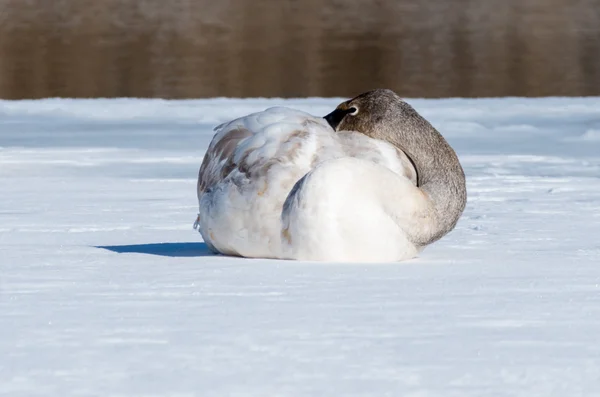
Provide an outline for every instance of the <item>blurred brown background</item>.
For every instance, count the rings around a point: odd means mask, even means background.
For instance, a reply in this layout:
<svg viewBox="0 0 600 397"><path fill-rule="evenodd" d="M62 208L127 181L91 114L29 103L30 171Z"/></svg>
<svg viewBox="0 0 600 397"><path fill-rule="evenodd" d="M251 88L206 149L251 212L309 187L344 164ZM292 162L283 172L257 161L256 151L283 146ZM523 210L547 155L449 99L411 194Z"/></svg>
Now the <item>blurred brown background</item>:
<svg viewBox="0 0 600 397"><path fill-rule="evenodd" d="M272 96L349 96L373 87L390 87L406 97L600 95L600 0L128 0L0 0L0 98L81 97L153 97L174 98Z"/></svg>

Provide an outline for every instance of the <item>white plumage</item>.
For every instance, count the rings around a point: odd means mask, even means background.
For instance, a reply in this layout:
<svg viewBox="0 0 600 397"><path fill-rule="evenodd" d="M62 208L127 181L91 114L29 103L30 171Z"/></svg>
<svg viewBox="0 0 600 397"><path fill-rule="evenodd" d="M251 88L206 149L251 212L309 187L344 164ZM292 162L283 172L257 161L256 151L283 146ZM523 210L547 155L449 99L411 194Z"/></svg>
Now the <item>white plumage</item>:
<svg viewBox="0 0 600 397"><path fill-rule="evenodd" d="M406 237L400 225L404 212L412 213L419 204L415 170L405 154L388 143L370 138L358 132L335 132L323 118L288 108L275 107L228 122L217 127L200 169L198 184L199 214L197 226L205 241L212 249L223 254L253 257L327 261L394 261L414 257L419 251ZM399 196L404 202L400 211L396 207Z"/></svg>

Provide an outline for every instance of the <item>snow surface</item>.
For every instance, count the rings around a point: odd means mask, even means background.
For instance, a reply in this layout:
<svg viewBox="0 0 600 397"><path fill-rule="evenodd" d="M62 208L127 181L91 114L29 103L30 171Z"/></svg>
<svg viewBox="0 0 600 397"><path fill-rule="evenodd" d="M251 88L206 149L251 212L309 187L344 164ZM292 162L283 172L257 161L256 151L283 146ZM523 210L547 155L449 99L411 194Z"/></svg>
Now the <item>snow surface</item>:
<svg viewBox="0 0 600 397"><path fill-rule="evenodd" d="M159 100L86 100L0 101L0 395L5 396L459 396L600 396L600 98L515 99L476 100L415 100L409 101L438 127L458 152L467 174L470 202L455 231L425 251L419 259L397 265L323 264L230 258L211 255L192 227L197 207L195 187L198 168L215 124L271 106L286 105L324 116L340 99L163 101Z"/></svg>

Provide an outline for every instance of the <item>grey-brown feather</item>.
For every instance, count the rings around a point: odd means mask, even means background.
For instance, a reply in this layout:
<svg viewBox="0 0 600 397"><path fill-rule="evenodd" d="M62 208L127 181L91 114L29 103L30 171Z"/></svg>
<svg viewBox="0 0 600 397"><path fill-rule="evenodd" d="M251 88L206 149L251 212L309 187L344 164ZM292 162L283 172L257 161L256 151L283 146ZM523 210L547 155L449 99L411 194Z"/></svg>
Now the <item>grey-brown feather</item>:
<svg viewBox="0 0 600 397"><path fill-rule="evenodd" d="M227 176L238 165L234 163L234 157L233 155L241 140L252 135L250 131L244 128L234 128L227 132L224 136L220 137L215 136L208 149L203 159L199 172L197 191L199 197L208 187L213 185Z"/></svg>

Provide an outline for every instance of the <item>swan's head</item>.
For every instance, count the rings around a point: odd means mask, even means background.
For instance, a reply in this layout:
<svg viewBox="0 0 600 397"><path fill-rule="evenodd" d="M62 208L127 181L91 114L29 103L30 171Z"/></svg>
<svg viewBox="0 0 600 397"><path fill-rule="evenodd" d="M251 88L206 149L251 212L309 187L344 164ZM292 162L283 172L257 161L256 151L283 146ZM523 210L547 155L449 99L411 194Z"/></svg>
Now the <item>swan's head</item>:
<svg viewBox="0 0 600 397"><path fill-rule="evenodd" d="M412 107L404 101L395 93L388 89L375 89L361 94L349 100L343 102L332 112L324 117L331 127L337 131L357 131L374 138L381 138L385 139L385 134L389 133L393 130L398 132L397 128L393 128L392 123L401 122L414 116L416 113Z"/></svg>

